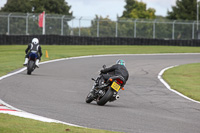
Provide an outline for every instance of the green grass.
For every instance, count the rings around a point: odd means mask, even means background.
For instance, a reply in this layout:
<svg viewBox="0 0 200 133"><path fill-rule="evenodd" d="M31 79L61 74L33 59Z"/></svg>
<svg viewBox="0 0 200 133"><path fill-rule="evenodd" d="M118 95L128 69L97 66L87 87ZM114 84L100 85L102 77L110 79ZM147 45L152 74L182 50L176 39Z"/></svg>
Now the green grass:
<svg viewBox="0 0 200 133"><path fill-rule="evenodd" d="M65 125L64 124L52 123L42 122L34 120L28 119L23 118L10 115L6 114L0 114L0 133L69 133L67 132L72 133L114 133L114 132L103 130L92 129L86 128L82 128ZM115 133L117 133L116 131Z"/></svg>
<svg viewBox="0 0 200 133"><path fill-rule="evenodd" d="M200 47L188 47L166 46L101 46L72 46L50 45L42 45L43 54L42 61L45 61L54 59L71 57L78 56L92 55L113 54L143 54L164 53L200 53ZM0 133L56 133L62 133L66 132L75 133L111 133L110 131L90 129L81 128L73 127L61 124L51 123L47 123L23 118L0 113ZM197 100L200 100L200 90L199 86L200 64L196 64L194 65L189 65L182 68L177 67L168 71L164 73L164 77L170 84L174 89L180 89L185 88L183 93L187 92L189 96ZM21 68L24 61L26 45L0 45L0 77L14 70ZM45 53L46 49L48 52L49 58L45 58ZM187 71L193 73L184 73ZM178 69L171 73L174 69ZM179 73L174 73L179 70ZM67 128L71 131L66 131ZM175 80L179 78L181 80ZM183 85L180 87L177 85ZM182 76L183 78L177 77Z"/></svg>
<svg viewBox="0 0 200 133"><path fill-rule="evenodd" d="M174 89L183 94L189 97L198 101L200 101L200 63L194 63L196 64L192 64L182 65L168 70L164 73L163 78L168 82L172 89Z"/></svg>

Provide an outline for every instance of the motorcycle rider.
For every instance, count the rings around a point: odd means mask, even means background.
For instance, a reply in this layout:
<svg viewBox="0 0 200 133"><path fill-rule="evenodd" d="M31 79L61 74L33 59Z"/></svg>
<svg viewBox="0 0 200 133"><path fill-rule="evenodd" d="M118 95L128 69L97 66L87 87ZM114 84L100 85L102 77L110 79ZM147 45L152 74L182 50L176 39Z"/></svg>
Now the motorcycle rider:
<svg viewBox="0 0 200 133"><path fill-rule="evenodd" d="M35 62L36 67L40 68L39 67L39 61L41 60L42 54L42 50L40 45L39 44L39 40L37 38L33 38L32 41L32 43L30 43L25 51L26 55L25 57L25 61L23 65L26 66L28 62L29 55L32 51L32 53L36 53L37 55L36 64Z"/></svg>
<svg viewBox="0 0 200 133"><path fill-rule="evenodd" d="M106 83L108 79L113 76L120 76L124 78L125 82L125 84L123 85L125 85L129 77L129 75L128 71L125 66L125 62L122 60L120 59L115 62L117 63L111 66L111 67L100 70L100 72ZM95 95L95 94L97 90L102 88L106 86L105 85L104 83L103 85L94 87L91 92Z"/></svg>
<svg viewBox="0 0 200 133"><path fill-rule="evenodd" d="M125 62L122 60L120 59L116 61L116 64L108 68L103 69L99 72L101 72L103 77L105 80L106 82L110 77L115 76L122 76L125 80L126 81L128 80L129 74L125 66ZM109 74L110 73L112 74Z"/></svg>

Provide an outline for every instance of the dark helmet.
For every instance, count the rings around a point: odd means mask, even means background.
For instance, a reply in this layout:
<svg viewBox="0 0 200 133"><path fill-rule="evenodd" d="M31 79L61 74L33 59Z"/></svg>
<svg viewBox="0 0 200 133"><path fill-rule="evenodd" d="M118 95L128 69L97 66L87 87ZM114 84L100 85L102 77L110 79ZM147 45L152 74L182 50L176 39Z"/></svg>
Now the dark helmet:
<svg viewBox="0 0 200 133"><path fill-rule="evenodd" d="M120 59L116 61L116 64L124 65L125 67L125 61L124 61Z"/></svg>

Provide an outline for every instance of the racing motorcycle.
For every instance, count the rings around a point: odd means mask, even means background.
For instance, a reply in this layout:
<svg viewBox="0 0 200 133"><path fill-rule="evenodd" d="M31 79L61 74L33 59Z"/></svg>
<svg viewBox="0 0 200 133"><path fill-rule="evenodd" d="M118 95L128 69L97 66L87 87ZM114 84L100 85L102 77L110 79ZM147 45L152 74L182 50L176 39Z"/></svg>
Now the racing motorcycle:
<svg viewBox="0 0 200 133"><path fill-rule="evenodd" d="M36 66L35 63L37 58L37 54L36 53L32 53L32 51L29 55L29 58L27 66L27 74L30 75L31 75L31 73L35 70Z"/></svg>
<svg viewBox="0 0 200 133"><path fill-rule="evenodd" d="M97 104L102 106L106 104L108 101L111 102L115 101L115 100L119 99L119 95L118 94L119 90L124 90L125 80L122 76L113 76L108 79L108 81L105 81L101 73L100 73L98 77L96 79L92 78L93 81L95 82L93 86L91 91L89 93L86 98L86 103L91 103L92 101L96 101ZM105 69L106 67L104 64L103 68Z"/></svg>

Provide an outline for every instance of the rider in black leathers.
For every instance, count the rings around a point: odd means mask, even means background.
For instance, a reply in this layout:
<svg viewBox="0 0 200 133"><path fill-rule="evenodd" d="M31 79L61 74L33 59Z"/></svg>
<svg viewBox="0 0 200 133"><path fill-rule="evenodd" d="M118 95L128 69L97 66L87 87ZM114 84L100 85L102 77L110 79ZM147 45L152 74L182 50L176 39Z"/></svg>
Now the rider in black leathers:
<svg viewBox="0 0 200 133"><path fill-rule="evenodd" d="M116 64L108 68L106 68L100 71L101 72L103 77L105 80L106 81L112 76L122 76L125 80L126 81L128 80L129 74L125 66L125 62L122 60L117 60Z"/></svg>
<svg viewBox="0 0 200 133"><path fill-rule="evenodd" d="M123 84L125 85L129 77L129 75L128 71L125 66L125 62L122 60L117 60L116 64L108 68L105 68L100 71L101 74L105 81L106 83L107 81L110 77L117 76L122 76L120 77L124 78L125 83ZM95 94L97 91L97 90L102 88L105 87L105 84L99 86L95 86L91 91L91 92L94 96Z"/></svg>

